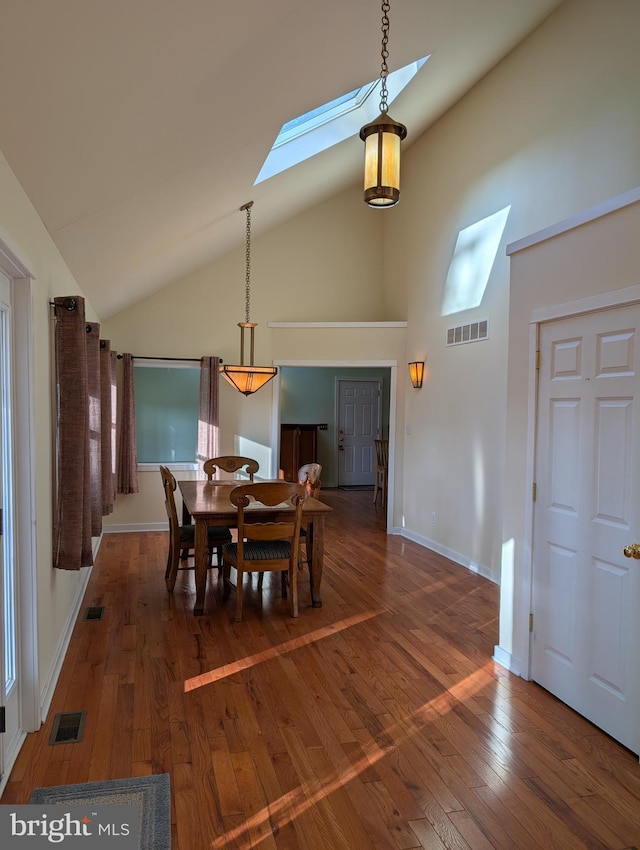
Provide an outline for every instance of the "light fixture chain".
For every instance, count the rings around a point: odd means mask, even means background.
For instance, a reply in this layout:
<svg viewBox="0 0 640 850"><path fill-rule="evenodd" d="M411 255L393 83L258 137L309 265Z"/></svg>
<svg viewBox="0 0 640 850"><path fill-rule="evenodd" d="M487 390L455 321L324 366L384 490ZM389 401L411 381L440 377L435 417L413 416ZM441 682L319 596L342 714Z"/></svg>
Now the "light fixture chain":
<svg viewBox="0 0 640 850"><path fill-rule="evenodd" d="M245 205L246 213L246 264L245 287L245 322L250 323L250 277L251 255L251 204Z"/></svg>
<svg viewBox="0 0 640 850"><path fill-rule="evenodd" d="M388 48L389 30L389 19L388 14L390 10L390 4L387 0L383 0L382 5L382 20L381 69L381 92L380 109L381 113L386 113L388 109L387 99L388 95L386 82L389 71L388 70L387 60L389 56Z"/></svg>

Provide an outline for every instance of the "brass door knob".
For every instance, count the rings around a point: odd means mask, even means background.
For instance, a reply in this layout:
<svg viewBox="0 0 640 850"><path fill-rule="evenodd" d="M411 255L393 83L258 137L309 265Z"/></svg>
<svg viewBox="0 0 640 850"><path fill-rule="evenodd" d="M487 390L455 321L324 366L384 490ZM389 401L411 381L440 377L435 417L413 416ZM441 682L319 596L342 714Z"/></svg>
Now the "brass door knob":
<svg viewBox="0 0 640 850"><path fill-rule="evenodd" d="M632 557L636 559L640 559L640 544L634 543L623 548L623 554L628 558Z"/></svg>

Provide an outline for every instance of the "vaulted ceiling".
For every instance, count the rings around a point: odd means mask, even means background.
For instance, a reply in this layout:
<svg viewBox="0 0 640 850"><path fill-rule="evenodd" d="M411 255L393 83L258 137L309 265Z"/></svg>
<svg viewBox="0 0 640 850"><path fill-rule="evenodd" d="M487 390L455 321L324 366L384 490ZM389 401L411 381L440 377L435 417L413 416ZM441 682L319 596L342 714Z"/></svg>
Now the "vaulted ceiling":
<svg viewBox="0 0 640 850"><path fill-rule="evenodd" d="M237 211L244 202L254 199L253 234L259 234L349 187L361 193L363 146L357 135L254 187L254 181L283 123L380 76L381 7L372 0L171 0L0 0L0 148L88 299L102 320L244 241L244 228ZM405 149L561 3L555 0L391 0L389 66L392 71L429 54L431 58L388 111L409 128Z"/></svg>

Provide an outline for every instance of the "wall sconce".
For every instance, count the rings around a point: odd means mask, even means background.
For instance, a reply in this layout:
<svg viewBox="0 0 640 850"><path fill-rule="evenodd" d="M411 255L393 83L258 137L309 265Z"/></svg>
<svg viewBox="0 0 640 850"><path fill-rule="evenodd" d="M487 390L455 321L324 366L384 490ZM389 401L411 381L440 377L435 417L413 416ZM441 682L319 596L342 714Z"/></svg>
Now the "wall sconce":
<svg viewBox="0 0 640 850"><path fill-rule="evenodd" d="M416 361L408 363L409 372L411 381L414 388L421 388L423 383L424 365L424 361Z"/></svg>

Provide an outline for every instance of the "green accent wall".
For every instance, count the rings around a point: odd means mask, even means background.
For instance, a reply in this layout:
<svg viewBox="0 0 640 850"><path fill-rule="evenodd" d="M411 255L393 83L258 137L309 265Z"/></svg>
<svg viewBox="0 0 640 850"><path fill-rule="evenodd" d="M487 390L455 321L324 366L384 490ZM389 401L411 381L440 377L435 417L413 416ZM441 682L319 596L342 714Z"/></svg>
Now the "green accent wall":
<svg viewBox="0 0 640 850"><path fill-rule="evenodd" d="M336 378L342 378L358 380L380 379L382 383L382 437L389 437L390 368L385 367L339 367L280 367L280 422L284 424L298 423L305 424L327 424L327 430L318 430L318 461L323 467L322 479L324 487L336 486L338 478L336 421L337 417L336 402Z"/></svg>

